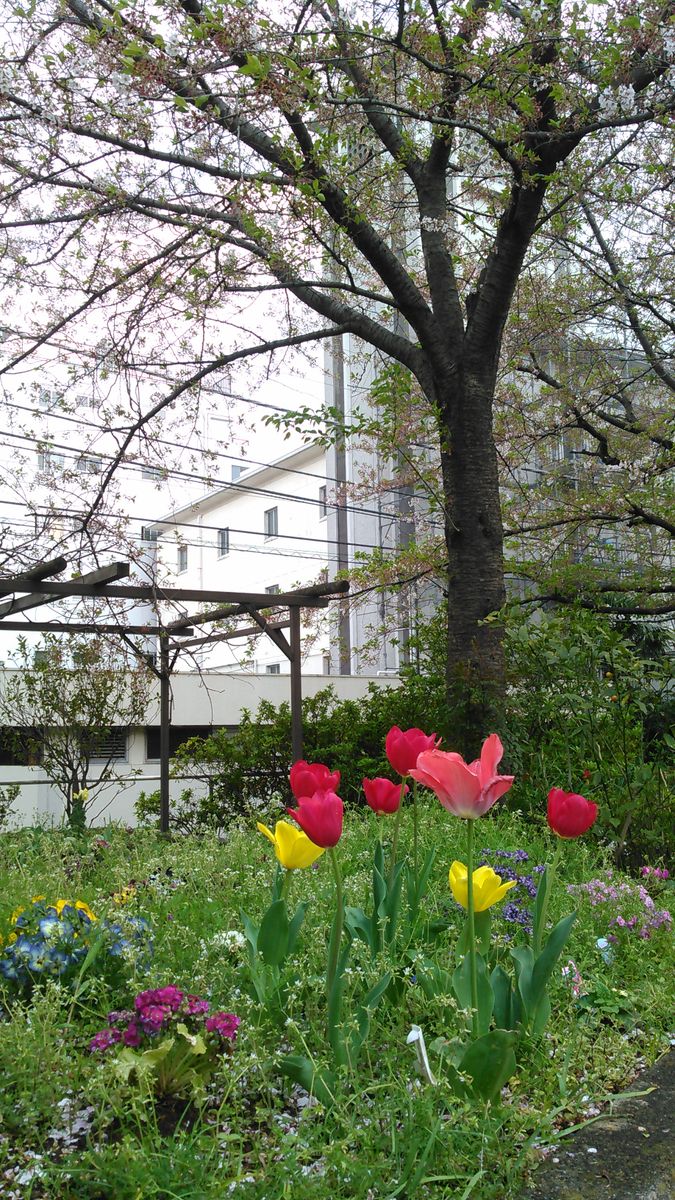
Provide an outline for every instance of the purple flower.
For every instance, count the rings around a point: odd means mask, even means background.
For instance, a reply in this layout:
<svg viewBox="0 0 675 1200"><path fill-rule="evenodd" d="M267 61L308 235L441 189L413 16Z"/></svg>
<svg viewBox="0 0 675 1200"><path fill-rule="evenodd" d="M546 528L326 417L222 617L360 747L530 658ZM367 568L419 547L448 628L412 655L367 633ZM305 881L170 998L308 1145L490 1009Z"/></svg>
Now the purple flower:
<svg viewBox="0 0 675 1200"><path fill-rule="evenodd" d="M167 1005L146 1005L146 1007L140 1011L139 1018L142 1029L146 1032L153 1034L159 1032L164 1024L171 1015L171 1011Z"/></svg>
<svg viewBox="0 0 675 1200"><path fill-rule="evenodd" d="M125 1046L136 1048L141 1044L141 1036L139 1027L136 1021L132 1019L127 1028L123 1033L123 1041Z"/></svg>
<svg viewBox="0 0 675 1200"><path fill-rule="evenodd" d="M107 1020L109 1025L114 1025L127 1024L134 1016L133 1012L129 1010L113 1010L107 1014Z"/></svg>
<svg viewBox="0 0 675 1200"><path fill-rule="evenodd" d="M205 1025L207 1032L213 1032L218 1034L222 1038L234 1041L237 1029L240 1023L240 1018L231 1013L222 1012L218 1012L206 1018Z"/></svg>
<svg viewBox="0 0 675 1200"><path fill-rule="evenodd" d="M158 989L150 989L140 993L136 997L134 1002L136 1011L140 1013L149 1006L166 1006L171 1012L177 1012L182 1004L184 993L173 985Z"/></svg>
<svg viewBox="0 0 675 1200"><path fill-rule="evenodd" d="M188 1015L192 1015L194 1016L206 1014L209 1008L209 1002L198 997L190 994L187 997L187 1002L186 1011Z"/></svg>
<svg viewBox="0 0 675 1200"><path fill-rule="evenodd" d="M89 1046L90 1052L105 1051L122 1039L122 1034L119 1030L106 1028L97 1033L91 1040Z"/></svg>

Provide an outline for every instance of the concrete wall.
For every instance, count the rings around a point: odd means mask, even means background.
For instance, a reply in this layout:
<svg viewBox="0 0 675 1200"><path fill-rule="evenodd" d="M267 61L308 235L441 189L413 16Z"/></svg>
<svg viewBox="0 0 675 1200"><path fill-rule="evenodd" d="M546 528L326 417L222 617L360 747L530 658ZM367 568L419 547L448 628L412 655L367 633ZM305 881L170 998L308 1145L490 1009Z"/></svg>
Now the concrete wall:
<svg viewBox="0 0 675 1200"><path fill-rule="evenodd" d="M290 700L289 677L243 674L208 675L177 673L172 678L172 726L238 726L243 708L255 712L263 698L276 706ZM89 816L91 824L99 825L111 820L135 824L134 805L141 791L155 791L159 786L159 763L146 758L145 727L130 731L127 740L127 760L116 763L116 781L94 796ZM46 778L41 768L0 764L0 789L11 783L20 783L21 790L10 825L25 825L40 822L60 824L63 814L63 799ZM365 696L370 682L385 687L399 686L398 677L343 676L329 679L321 675L303 676L303 697L310 697L330 684L340 699L359 699ZM157 688L146 710L146 724L151 726L159 724L159 699ZM189 781L172 780L171 795L177 798Z"/></svg>

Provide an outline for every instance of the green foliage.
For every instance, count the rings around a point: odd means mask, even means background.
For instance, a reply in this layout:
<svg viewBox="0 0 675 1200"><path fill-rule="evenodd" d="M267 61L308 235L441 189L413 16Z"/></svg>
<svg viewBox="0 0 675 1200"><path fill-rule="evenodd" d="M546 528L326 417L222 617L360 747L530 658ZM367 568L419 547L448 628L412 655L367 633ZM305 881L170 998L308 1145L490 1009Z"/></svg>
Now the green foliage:
<svg viewBox="0 0 675 1200"><path fill-rule="evenodd" d="M571 610L543 615L537 623L513 612L506 614L506 642L511 683L506 704L504 737L509 767L518 781L508 802L539 814L543 799L553 785L580 793L600 805L596 833L613 843L617 860L623 855L636 864L672 850L675 807L672 779L672 746L667 724L673 709L672 675L667 647L658 658L644 656L636 642L608 620L584 611Z"/></svg>
<svg viewBox="0 0 675 1200"><path fill-rule="evenodd" d="M226 828L233 820L265 804L291 803L288 776L290 765L291 724L290 707L285 703L277 707L263 700L255 715L243 710L239 729L233 734L221 729L206 739L192 738L180 748L174 760L177 774L193 776L200 786L184 790L171 818L174 828L184 832ZM303 701L304 758L308 761L326 762L341 773L340 795L348 803L360 803L362 778L392 774L384 752L384 738L391 726L430 728L443 734L448 725L442 690L435 677L410 673L401 688L383 689L371 684L363 701L339 701L332 686ZM137 812L144 821L158 812L159 796L144 796Z"/></svg>

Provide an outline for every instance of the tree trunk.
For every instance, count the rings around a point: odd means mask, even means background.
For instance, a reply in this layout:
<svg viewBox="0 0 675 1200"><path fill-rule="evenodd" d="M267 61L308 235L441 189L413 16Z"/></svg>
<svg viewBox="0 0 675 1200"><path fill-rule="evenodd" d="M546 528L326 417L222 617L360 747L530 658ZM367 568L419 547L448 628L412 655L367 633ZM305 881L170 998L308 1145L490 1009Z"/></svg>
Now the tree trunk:
<svg viewBox="0 0 675 1200"><path fill-rule="evenodd" d="M441 433L441 464L446 501L445 534L448 557L448 623L446 681L449 710L449 732L454 747L471 760L478 755L483 738L500 724L504 692L504 660L501 629L497 623L483 624L487 616L503 606L505 599L503 538L496 450L491 423L495 377L489 363L471 368L464 366L439 388Z"/></svg>

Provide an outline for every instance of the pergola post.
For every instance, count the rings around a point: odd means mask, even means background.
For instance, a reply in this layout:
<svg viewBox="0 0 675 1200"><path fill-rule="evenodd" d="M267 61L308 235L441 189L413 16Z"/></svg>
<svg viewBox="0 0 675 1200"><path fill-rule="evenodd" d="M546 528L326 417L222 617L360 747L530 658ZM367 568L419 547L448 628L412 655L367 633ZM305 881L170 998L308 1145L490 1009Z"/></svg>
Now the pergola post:
<svg viewBox="0 0 675 1200"><path fill-rule="evenodd" d="M167 634L163 632L159 637L160 716L160 832L168 835L170 822L169 781L170 751L170 677L169 640Z"/></svg>
<svg viewBox="0 0 675 1200"><path fill-rule="evenodd" d="M300 609L294 605L290 610L290 685L292 756L293 762L300 760L303 754L302 701L301 654L301 632Z"/></svg>

